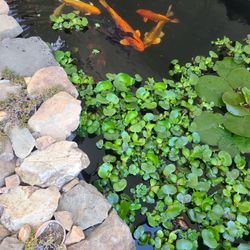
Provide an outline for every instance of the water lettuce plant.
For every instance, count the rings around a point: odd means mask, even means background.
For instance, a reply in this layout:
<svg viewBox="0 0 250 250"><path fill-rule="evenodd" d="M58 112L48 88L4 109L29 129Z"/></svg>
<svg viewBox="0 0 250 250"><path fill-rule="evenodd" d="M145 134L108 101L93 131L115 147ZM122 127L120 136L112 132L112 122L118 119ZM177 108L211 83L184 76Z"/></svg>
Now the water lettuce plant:
<svg viewBox="0 0 250 250"><path fill-rule="evenodd" d="M208 57L196 57L193 62L181 66L177 60L173 60L170 72L171 79L164 79L160 81L150 78L143 80L140 75L131 76L125 73L113 74L107 74L107 78L102 81L95 83L92 79L76 68L69 52L58 51L55 56L78 87L80 96L84 102L78 133L84 137L91 135L100 135L101 139L96 143L97 148L105 149L106 154L97 171L99 179L94 183L103 193L118 212L120 216L130 227L135 239L141 244L150 244L156 249L173 250L195 250L201 247L199 239L203 239L201 243L211 249L249 249L249 243L234 243L249 234L250 206L249 194L250 186L250 171L245 156L238 151L232 155L230 150L213 147L201 141L205 134L210 135L212 141L214 134L219 136L221 132L216 130L215 122L221 128L223 114L213 113L214 101L203 98L197 89L203 76L219 67L223 67L226 60L247 70L250 62L248 47L250 43L250 36L244 44L234 43L226 38L215 42L217 52L210 51ZM148 232L143 225L135 227L138 215L143 216L149 226L154 227L154 232ZM240 88L233 94L240 94L245 104L248 100L248 90ZM221 99L217 99L219 107L225 105L222 96L231 89L230 85L223 89ZM232 58L219 60L219 54L224 54ZM136 183L130 181L134 178L138 179ZM205 113L206 125L202 119Z"/></svg>
<svg viewBox="0 0 250 250"><path fill-rule="evenodd" d="M88 23L88 19L85 17L81 17L76 15L75 13L71 12L72 13L64 14L63 14L59 16L55 16L51 15L50 18L50 19L52 23L52 29L57 30L64 30L64 29L68 30L72 30L81 31L85 29L87 27Z"/></svg>

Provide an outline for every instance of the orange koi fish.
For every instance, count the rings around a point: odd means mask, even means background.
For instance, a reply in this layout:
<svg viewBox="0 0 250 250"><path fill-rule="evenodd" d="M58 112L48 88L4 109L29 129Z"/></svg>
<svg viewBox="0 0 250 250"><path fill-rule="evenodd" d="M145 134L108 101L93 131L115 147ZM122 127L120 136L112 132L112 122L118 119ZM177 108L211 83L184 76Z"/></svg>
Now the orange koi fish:
<svg viewBox="0 0 250 250"><path fill-rule="evenodd" d="M145 23L146 22L149 20L151 20L155 22L164 21L176 22L176 19L170 20L172 19L168 19L173 15L173 12L170 11L168 15L168 18L167 16L156 13L150 10L143 9L139 9L135 12L138 14L142 16Z"/></svg>
<svg viewBox="0 0 250 250"><path fill-rule="evenodd" d="M79 0L62 0L65 4L70 6L77 10L81 10L79 11L83 12L87 14L91 14L98 15L101 13L100 9L96 7L91 4L88 4Z"/></svg>
<svg viewBox="0 0 250 250"><path fill-rule="evenodd" d="M64 9L65 3L63 3L57 7L54 11L52 15L53 16L57 17L58 16L61 14L63 7Z"/></svg>
<svg viewBox="0 0 250 250"><path fill-rule="evenodd" d="M137 50L141 52L144 51L144 45L140 37L140 31L136 31L121 17L116 13L114 9L113 9L107 4L106 0L98 0L109 13L115 22L118 28L125 33L129 33L133 36L129 36L123 37L125 38L120 41L121 44L126 46L130 46Z"/></svg>
<svg viewBox="0 0 250 250"><path fill-rule="evenodd" d="M166 14L166 16L168 19L165 21L159 21L155 27L149 32L146 32L144 35L144 40L143 40L145 48L150 46L154 44L158 44L161 42L161 38L165 35L163 31L162 33L162 30L167 23L170 22L171 18L170 20L169 17L173 15L173 12L171 11L172 5L170 5ZM180 21L177 19L172 19L172 22L177 23Z"/></svg>

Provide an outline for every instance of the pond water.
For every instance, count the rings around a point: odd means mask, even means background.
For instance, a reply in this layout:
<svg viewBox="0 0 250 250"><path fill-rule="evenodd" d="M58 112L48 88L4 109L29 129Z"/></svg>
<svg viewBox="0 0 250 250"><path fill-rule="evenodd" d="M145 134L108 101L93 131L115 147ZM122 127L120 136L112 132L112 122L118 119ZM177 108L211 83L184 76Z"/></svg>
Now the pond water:
<svg viewBox="0 0 250 250"><path fill-rule="evenodd" d="M55 31L51 29L51 24L49 20L49 16L60 3L58 0L7 0L11 7L11 13L19 22L25 30L23 34L24 37L35 36L37 35L47 42L55 42L59 36L65 41L65 48L73 52L73 57L77 57L79 67L83 68L86 73L91 75L97 80L105 78L105 74L109 72L113 73L124 72L131 74L137 73L145 77L152 76L156 79L160 79L167 76L168 68L172 59L177 58L184 63L191 60L191 58L197 55L206 55L211 48L210 41L224 36L228 36L233 40L240 40L250 33L250 0L177 0L173 1L165 0L129 0L109 1L110 5L125 19L136 29L140 29L142 34L146 31L152 28L154 24L150 22L144 23L141 17L134 12L140 8L150 9L163 14L171 3L173 3L173 9L176 17L180 19L180 24L168 24L164 29L165 35L161 44L147 48L144 52L138 52L129 47L125 47L119 44L120 35L114 23L107 12L102 9L102 14L98 16L89 16L90 28L85 32L78 32L66 33L62 31ZM95 137L82 140L82 138L75 138L79 145L89 156L91 161L91 165L82 175L87 181L92 182L96 179L96 170L98 166L102 161L103 151L97 149L95 143L99 139ZM101 53L94 56L91 49L99 49ZM144 218L138 218L137 224L143 223ZM98 1L94 0L92 1L96 6L100 7ZM73 10L68 7L63 11L66 13ZM101 25L99 29L95 29L95 22ZM150 247L138 247L138 249L153 249ZM134 179L130 183L139 181Z"/></svg>

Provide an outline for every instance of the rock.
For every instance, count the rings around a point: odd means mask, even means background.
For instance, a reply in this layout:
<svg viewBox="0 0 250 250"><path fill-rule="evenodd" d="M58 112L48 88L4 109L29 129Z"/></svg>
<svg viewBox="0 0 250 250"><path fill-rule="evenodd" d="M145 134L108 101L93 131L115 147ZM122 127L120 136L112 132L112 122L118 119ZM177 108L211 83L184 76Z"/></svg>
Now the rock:
<svg viewBox="0 0 250 250"><path fill-rule="evenodd" d="M10 235L11 234L4 226L0 224L0 242L6 237Z"/></svg>
<svg viewBox="0 0 250 250"><path fill-rule="evenodd" d="M49 136L43 136L36 139L36 146L38 150L43 150L45 149L56 141L53 137Z"/></svg>
<svg viewBox="0 0 250 250"><path fill-rule="evenodd" d="M13 159L14 157L12 146L10 141L8 137L7 136L0 133L0 161L9 161Z"/></svg>
<svg viewBox="0 0 250 250"><path fill-rule="evenodd" d="M9 132L9 136L12 144L12 146L17 157L22 158L24 158L28 156L31 152L35 145L35 140L29 130L30 129L25 128L13 127L15 128L11 128Z"/></svg>
<svg viewBox="0 0 250 250"><path fill-rule="evenodd" d="M107 250L135 250L135 244L131 234L129 228L120 218L117 214L115 210L112 210L107 219L100 225L94 230L88 236L85 240L73 245L67 248L70 250L94 250L98 249Z"/></svg>
<svg viewBox="0 0 250 250"><path fill-rule="evenodd" d="M23 162L20 167L16 169L17 174L18 174L23 182L31 185L35 185L43 187L47 187L53 185L57 186L59 189L66 183L73 179L84 169L90 164L88 157L84 152L80 150L75 142L64 141L60 141L53 144L41 151L37 150L31 153L29 157L25 158Z"/></svg>
<svg viewBox="0 0 250 250"><path fill-rule="evenodd" d="M0 123L6 121L8 118L8 114L4 111L0 111Z"/></svg>
<svg viewBox="0 0 250 250"><path fill-rule="evenodd" d="M4 239L0 245L0 250L23 250L24 248L24 243L18 240L17 238L13 237L8 237Z"/></svg>
<svg viewBox="0 0 250 250"><path fill-rule="evenodd" d="M32 77L24 77L24 80L27 86L28 86L28 85L30 82Z"/></svg>
<svg viewBox="0 0 250 250"><path fill-rule="evenodd" d="M68 183L63 186L62 191L64 192L68 192L70 190L79 183L79 179L77 178L74 179Z"/></svg>
<svg viewBox="0 0 250 250"><path fill-rule="evenodd" d="M16 20L11 16L5 15L7 14L4 14L0 15L0 41L6 38L14 38L21 34L23 31L23 30Z"/></svg>
<svg viewBox="0 0 250 250"><path fill-rule="evenodd" d="M65 92L60 92L43 103L34 115L29 119L28 123L31 129L35 132L39 132L41 136L45 135L49 135L58 140L65 140L67 136L69 136L72 131L76 130L79 124L80 119L81 105L80 101L73 98L72 96ZM58 127L60 124L60 128Z"/></svg>
<svg viewBox="0 0 250 250"><path fill-rule="evenodd" d="M9 176L15 172L15 161L13 160L11 161L0 161L0 187L4 186L5 182L5 178Z"/></svg>
<svg viewBox="0 0 250 250"><path fill-rule="evenodd" d="M54 216L57 221L68 231L70 231L71 228L73 224L72 215L70 212L66 211L57 211L59 212L55 212Z"/></svg>
<svg viewBox="0 0 250 250"><path fill-rule="evenodd" d="M52 54L50 49L47 44L38 37L32 37L24 39L26 38L4 39L0 44L0 72L7 68L19 75L24 76L31 76L38 70L44 67L55 65L55 67L59 65L54 58L53 54Z"/></svg>
<svg viewBox="0 0 250 250"><path fill-rule="evenodd" d="M77 226L73 226L71 230L67 235L65 242L66 245L69 245L80 242L81 241L86 238L85 237L85 236L81 228Z"/></svg>
<svg viewBox="0 0 250 250"><path fill-rule="evenodd" d="M3 207L3 213L1 217L1 222L8 230L13 231L18 231L24 224L28 224L35 227L48 220L52 217L58 205L58 201L60 197L60 193L56 187L50 187L46 189L40 189L35 187L27 186L19 186L12 189L6 194L2 194L0 197L0 207Z"/></svg>
<svg viewBox="0 0 250 250"><path fill-rule="evenodd" d="M9 7L7 3L3 0L0 0L0 15L4 15L3 14L7 15L9 11Z"/></svg>
<svg viewBox="0 0 250 250"><path fill-rule="evenodd" d="M31 234L32 228L31 229L30 225L26 224L22 226L19 231L18 235L18 239L23 242L25 243L29 238Z"/></svg>
<svg viewBox="0 0 250 250"><path fill-rule="evenodd" d="M67 92L77 98L78 94L78 93L76 89L73 85L69 80L67 75L63 68L58 66L48 66L50 67L43 68L37 71L32 78L28 85L27 90L29 94L40 94L47 91L52 88L57 88L63 91Z"/></svg>
<svg viewBox="0 0 250 250"><path fill-rule="evenodd" d="M12 188L16 187L20 185L20 180L19 176L15 174L16 175L12 175L10 176L5 178L5 184L6 188Z"/></svg>
<svg viewBox="0 0 250 250"><path fill-rule="evenodd" d="M93 186L83 181L81 181L78 185L74 187L68 192L63 194L59 202L58 211L70 211L72 215L74 224L81 227L83 231L84 230L90 227L103 222L104 219L108 216L108 212L111 206L100 192Z"/></svg>
<svg viewBox="0 0 250 250"><path fill-rule="evenodd" d="M0 194L5 194L9 192L9 188L5 187L1 187L3 188L0 188Z"/></svg>
<svg viewBox="0 0 250 250"><path fill-rule="evenodd" d="M9 80L0 80L0 101L3 101L7 99L10 94L18 94L21 89L21 86L11 84Z"/></svg>

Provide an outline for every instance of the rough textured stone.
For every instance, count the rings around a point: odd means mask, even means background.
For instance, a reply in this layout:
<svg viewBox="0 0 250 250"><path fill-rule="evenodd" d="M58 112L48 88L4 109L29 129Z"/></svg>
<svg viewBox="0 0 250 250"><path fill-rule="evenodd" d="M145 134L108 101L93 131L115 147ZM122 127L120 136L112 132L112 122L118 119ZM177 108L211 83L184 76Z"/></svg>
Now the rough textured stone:
<svg viewBox="0 0 250 250"><path fill-rule="evenodd" d="M0 41L6 38L14 38L21 34L24 31L14 18L5 14L2 15L0 15Z"/></svg>
<svg viewBox="0 0 250 250"><path fill-rule="evenodd" d="M4 111L0 111L0 122L3 122L7 120L8 118L8 113Z"/></svg>
<svg viewBox="0 0 250 250"><path fill-rule="evenodd" d="M16 231L20 229L24 224L28 224L32 226L37 226L46 221L50 219L53 215L58 205L58 201L60 197L60 193L56 187L52 187L45 189L39 189L35 187L27 186L19 186L12 189L6 194L2 194L0 197L0 207L3 207L3 213L1 217L1 222L8 230L12 231Z"/></svg>
<svg viewBox="0 0 250 250"><path fill-rule="evenodd" d="M56 141L53 137L49 136L43 136L36 139L36 146L38 150L43 150L45 149Z"/></svg>
<svg viewBox="0 0 250 250"><path fill-rule="evenodd" d="M103 196L95 187L82 181L78 185L74 187L68 192L63 194L59 202L58 211L70 211L72 215L74 224L80 226L84 230L90 227L100 223L108 216L108 212L111 206Z"/></svg>
<svg viewBox="0 0 250 250"><path fill-rule="evenodd" d="M5 182L5 178L9 176L15 172L15 161L13 160L11 161L0 161L0 187L4 186Z"/></svg>
<svg viewBox="0 0 250 250"><path fill-rule="evenodd" d="M8 231L10 230L7 230L4 226L0 224L0 241L4 240L3 239L11 234L12 233Z"/></svg>
<svg viewBox="0 0 250 250"><path fill-rule="evenodd" d="M16 175L12 175L10 176L5 178L5 184L6 188L12 188L16 187L20 185L20 180L19 176L15 174Z"/></svg>
<svg viewBox="0 0 250 250"><path fill-rule="evenodd" d="M10 129L9 135L12 145L14 151L17 157L18 156L20 158L24 158L28 156L31 152L35 145L35 140L29 130L30 129L24 128L15 127Z"/></svg>
<svg viewBox="0 0 250 250"><path fill-rule="evenodd" d="M60 92L54 96L43 103L35 114L29 119L28 123L30 127L34 132L38 132L41 136L45 135L49 135L58 140L65 140L67 136L69 136L72 131L76 130L79 124L81 108L81 104L79 100L74 99L71 95L65 92Z"/></svg>
<svg viewBox="0 0 250 250"><path fill-rule="evenodd" d="M65 242L66 245L69 245L80 242L81 241L86 238L85 237L85 236L81 228L77 226L73 226L71 230L67 235Z"/></svg>
<svg viewBox="0 0 250 250"><path fill-rule="evenodd" d="M89 160L87 155L76 146L78 145L74 142L65 141L61 141L53 144L41 151L37 150L31 153L29 157L25 158L23 162L20 167L16 169L17 174L18 174L23 182L31 185L35 185L43 187L54 185L60 188L66 183L73 179L84 169L90 164Z"/></svg>
<svg viewBox="0 0 250 250"><path fill-rule="evenodd" d="M73 245L68 247L68 250L94 250L98 249L107 250L135 250L135 244L129 229L127 225L122 221L114 210L112 210L107 219L100 225L94 230L88 236L85 240Z"/></svg>
<svg viewBox="0 0 250 250"><path fill-rule="evenodd" d="M10 141L8 137L5 135L0 134L0 160L5 161L9 161L13 159L14 157L12 146Z"/></svg>
<svg viewBox="0 0 250 250"><path fill-rule="evenodd" d="M58 66L51 66L49 67L43 68L37 71L32 78L28 84L27 90L29 94L40 94L47 91L52 88L57 88L61 90L63 90L71 94L75 97L77 97L78 93L76 89L73 85L69 80L67 75L63 68Z"/></svg>
<svg viewBox="0 0 250 250"><path fill-rule="evenodd" d="M68 231L70 231L73 224L72 214L70 212L66 211L57 211L59 212L55 212L54 216L57 221L60 222L63 227Z"/></svg>
<svg viewBox="0 0 250 250"><path fill-rule="evenodd" d="M0 245L0 250L23 250L24 248L24 243L18 240L17 238L13 237L8 237L4 239Z"/></svg>
<svg viewBox="0 0 250 250"><path fill-rule="evenodd" d="M0 0L0 15L6 14L7 15L9 11L9 7L7 3L3 0Z"/></svg>
<svg viewBox="0 0 250 250"><path fill-rule="evenodd" d="M68 192L70 190L79 183L79 179L77 178L74 179L68 183L63 186L62 191L64 192Z"/></svg>
<svg viewBox="0 0 250 250"><path fill-rule="evenodd" d="M30 225L26 224L24 225L23 225L19 231L18 235L18 239L23 242L26 242L29 238L31 234L32 228L31 229Z"/></svg>
<svg viewBox="0 0 250 250"><path fill-rule="evenodd" d="M0 80L0 101L4 101L4 100L9 97L7 96L10 94L18 94L19 90L20 92L21 86L11 84L9 80Z"/></svg>
<svg viewBox="0 0 250 250"><path fill-rule="evenodd" d="M32 37L25 39L26 38L4 39L0 44L0 72L6 68L8 68L12 71L22 76L31 76L38 70L44 67L55 65L58 66L58 64L54 58L47 44L38 37Z"/></svg>

